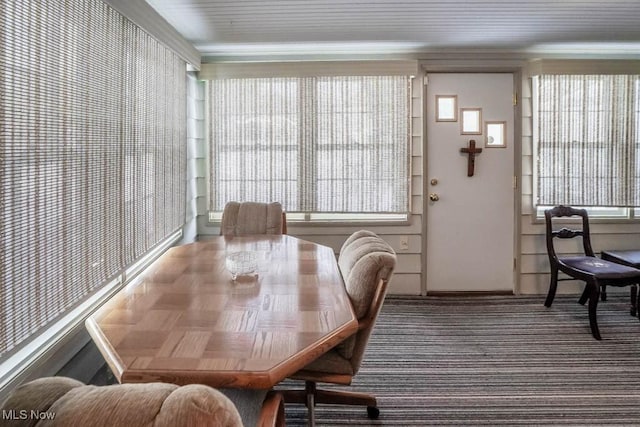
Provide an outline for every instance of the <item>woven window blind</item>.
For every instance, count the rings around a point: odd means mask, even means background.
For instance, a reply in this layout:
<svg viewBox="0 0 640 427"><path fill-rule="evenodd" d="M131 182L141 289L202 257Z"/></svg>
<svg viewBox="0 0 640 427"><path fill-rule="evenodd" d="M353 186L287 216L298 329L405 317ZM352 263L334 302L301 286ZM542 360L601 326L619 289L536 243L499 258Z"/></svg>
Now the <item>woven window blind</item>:
<svg viewBox="0 0 640 427"><path fill-rule="evenodd" d="M99 0L49 0L40 2L1 2L0 22L0 236L0 361L14 352L41 330L126 269L131 264L182 226L185 216L186 122L186 64L129 21Z"/></svg>
<svg viewBox="0 0 640 427"><path fill-rule="evenodd" d="M407 213L409 205L410 79L406 76L332 76L324 77L224 79L207 81L206 101L210 119L209 132L211 162L210 211L221 211L227 201L280 201L288 212L365 213Z"/></svg>
<svg viewBox="0 0 640 427"><path fill-rule="evenodd" d="M627 207L640 206L640 75L542 75L537 77L537 185L538 205L564 205L605 207Z"/></svg>

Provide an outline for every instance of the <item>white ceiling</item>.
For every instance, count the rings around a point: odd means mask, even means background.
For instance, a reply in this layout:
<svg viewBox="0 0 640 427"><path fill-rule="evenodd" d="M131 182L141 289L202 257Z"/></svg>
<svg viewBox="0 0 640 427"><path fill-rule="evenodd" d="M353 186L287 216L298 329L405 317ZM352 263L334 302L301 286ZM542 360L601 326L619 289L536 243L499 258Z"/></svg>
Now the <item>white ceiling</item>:
<svg viewBox="0 0 640 427"><path fill-rule="evenodd" d="M326 53L331 54L350 54L410 53L448 50L469 51L483 49L514 52L563 52L608 53L616 55L640 55L640 0L449 0L445 1L425 0L268 0L146 0L155 9L205 56L231 56Z"/></svg>

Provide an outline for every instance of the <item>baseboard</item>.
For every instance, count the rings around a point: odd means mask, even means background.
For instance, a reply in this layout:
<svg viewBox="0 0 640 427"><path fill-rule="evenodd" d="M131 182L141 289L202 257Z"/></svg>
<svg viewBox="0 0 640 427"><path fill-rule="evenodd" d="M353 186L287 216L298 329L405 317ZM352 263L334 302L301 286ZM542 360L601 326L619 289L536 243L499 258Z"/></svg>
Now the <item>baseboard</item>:
<svg viewBox="0 0 640 427"><path fill-rule="evenodd" d="M498 296L510 296L514 295L514 291L428 291L426 296L435 297L475 297Z"/></svg>

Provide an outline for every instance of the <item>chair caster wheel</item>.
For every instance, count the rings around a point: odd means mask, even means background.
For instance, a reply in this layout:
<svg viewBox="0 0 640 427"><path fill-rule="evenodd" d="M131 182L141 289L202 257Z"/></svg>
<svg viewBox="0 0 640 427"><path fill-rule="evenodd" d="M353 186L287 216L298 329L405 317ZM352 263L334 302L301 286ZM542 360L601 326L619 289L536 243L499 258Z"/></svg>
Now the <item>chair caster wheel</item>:
<svg viewBox="0 0 640 427"><path fill-rule="evenodd" d="M367 414L370 419L378 419L380 412L378 408L376 407L371 406L367 406Z"/></svg>

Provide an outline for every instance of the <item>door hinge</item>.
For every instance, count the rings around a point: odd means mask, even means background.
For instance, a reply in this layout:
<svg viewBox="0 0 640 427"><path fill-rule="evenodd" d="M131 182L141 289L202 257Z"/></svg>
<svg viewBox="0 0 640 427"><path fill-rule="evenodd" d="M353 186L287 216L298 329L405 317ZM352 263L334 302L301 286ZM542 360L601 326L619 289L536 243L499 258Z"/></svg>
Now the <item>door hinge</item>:
<svg viewBox="0 0 640 427"><path fill-rule="evenodd" d="M518 93L516 92L514 92L513 97L513 106L517 106L518 104Z"/></svg>
<svg viewBox="0 0 640 427"><path fill-rule="evenodd" d="M513 176L512 184L513 188L513 189L517 189L518 187L518 180L517 176Z"/></svg>
<svg viewBox="0 0 640 427"><path fill-rule="evenodd" d="M517 271L517 260L514 256L513 261L513 271Z"/></svg>
<svg viewBox="0 0 640 427"><path fill-rule="evenodd" d="M425 75L423 78L423 83L424 85L428 85L428 76Z"/></svg>

